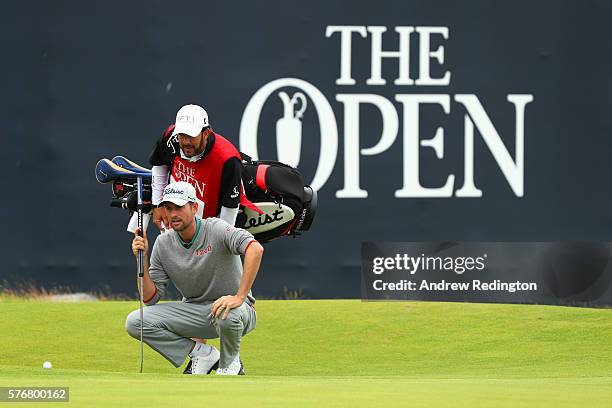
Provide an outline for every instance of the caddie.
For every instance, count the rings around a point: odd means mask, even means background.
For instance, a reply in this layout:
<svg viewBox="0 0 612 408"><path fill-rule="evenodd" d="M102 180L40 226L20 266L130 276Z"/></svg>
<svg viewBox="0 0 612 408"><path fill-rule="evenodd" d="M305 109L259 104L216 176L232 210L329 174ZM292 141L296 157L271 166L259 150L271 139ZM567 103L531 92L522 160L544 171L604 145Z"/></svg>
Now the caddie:
<svg viewBox="0 0 612 408"><path fill-rule="evenodd" d="M195 188L187 182L175 182L167 185L163 192L162 203L172 230L158 236L154 244L149 264L146 254L144 263L143 296L146 306L144 310L143 341L177 367L181 367L187 356L191 356L191 374L207 374L216 369L217 375L244 375L244 369L240 356L241 338L256 327L255 301L250 290L259 269L264 249L249 232L235 227L220 219L212 217L204 219L197 217L198 207ZM140 339L140 314L138 309L127 316L125 329L134 338ZM158 303L171 280L183 297L182 301ZM136 233L132 243L132 251L136 257L141 249L148 255L148 245L146 233L141 237ZM195 341L190 338L214 338L220 337L220 353L215 347ZM239 257L244 254L244 266Z"/></svg>
<svg viewBox="0 0 612 408"><path fill-rule="evenodd" d="M198 105L189 104L180 108L176 115L175 123L168 127L161 138L156 142L154 150L150 157L152 168L152 203L155 207L160 203L162 193L168 182L187 181L196 188L196 197L198 204L198 216L202 218L215 217L222 219L235 226L240 204L254 209L254 205L245 197L241 179L241 155L231 142L212 130L206 110ZM163 207L153 208L153 220L160 230L171 228Z"/></svg>

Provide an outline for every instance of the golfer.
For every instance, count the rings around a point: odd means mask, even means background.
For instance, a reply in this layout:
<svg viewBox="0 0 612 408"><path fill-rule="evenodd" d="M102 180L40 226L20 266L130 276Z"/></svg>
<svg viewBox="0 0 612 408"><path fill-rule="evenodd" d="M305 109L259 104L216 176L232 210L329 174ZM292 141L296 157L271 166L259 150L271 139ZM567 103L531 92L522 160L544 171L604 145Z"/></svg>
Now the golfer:
<svg viewBox="0 0 612 408"><path fill-rule="evenodd" d="M186 182L175 182L167 185L163 192L162 200L172 231L158 236L154 244L149 265L146 255L144 264L143 297L147 306L144 311L143 341L167 359L176 367L180 367L189 354L192 362L192 374L208 374L216 368L218 375L244 375L244 370L240 356L241 338L256 327L255 299L251 295L251 288L259 268L264 249L249 232L232 226L218 218L199 219L196 215L198 208L194 186ZM127 316L126 330L134 338L140 339L140 314L138 309ZM184 298L181 302L158 303L171 280ZM136 257L139 250L148 251L146 234L142 237L135 234L132 244L132 251ZM212 346L191 340L191 338L214 338L220 337L220 352ZM244 253L244 267L239 257Z"/></svg>

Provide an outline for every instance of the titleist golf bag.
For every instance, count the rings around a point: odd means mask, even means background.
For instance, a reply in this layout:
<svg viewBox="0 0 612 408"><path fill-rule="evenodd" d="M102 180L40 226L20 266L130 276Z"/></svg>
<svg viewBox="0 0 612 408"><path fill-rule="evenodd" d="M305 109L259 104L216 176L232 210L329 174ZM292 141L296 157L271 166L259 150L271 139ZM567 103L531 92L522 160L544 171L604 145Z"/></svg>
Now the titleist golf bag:
<svg viewBox="0 0 612 408"><path fill-rule="evenodd" d="M246 197L258 207L264 214L258 214L249 208L244 208L237 220L236 226L241 227L249 231L261 242L266 242L284 235L298 235L304 231L308 231L314 219L317 207L317 193L309 186L305 185L301 174L295 169L285 164L274 161L254 161L248 156L242 153L242 179Z"/></svg>
<svg viewBox="0 0 612 408"><path fill-rule="evenodd" d="M304 231L308 231L313 221L317 207L317 193L311 187L304 184L301 174L295 169L282 163L273 161L253 161L249 156L242 154L242 178L246 197L257 207L259 211L241 206L236 225L252 233L259 242L265 243L282 236L290 235L294 237ZM98 183L112 183L112 191L111 206L125 209L132 213L137 209L136 177L141 176L143 181L143 212L148 213L152 210L151 197L151 170L137 164L120 155L111 159L99 159L95 169L95 175Z"/></svg>

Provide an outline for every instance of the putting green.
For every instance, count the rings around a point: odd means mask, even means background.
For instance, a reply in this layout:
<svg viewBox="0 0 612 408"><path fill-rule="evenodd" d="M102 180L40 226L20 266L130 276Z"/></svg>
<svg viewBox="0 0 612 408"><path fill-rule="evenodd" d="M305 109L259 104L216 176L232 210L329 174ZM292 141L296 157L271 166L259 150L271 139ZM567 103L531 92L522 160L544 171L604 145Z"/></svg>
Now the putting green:
<svg viewBox="0 0 612 408"><path fill-rule="evenodd" d="M257 303L258 328L243 340L242 356L248 376L233 378L184 376L157 353L147 348L145 356L145 374L139 375L139 344L124 332L125 315L139 306L136 302L107 302L57 303L3 298L0 302L2 312L0 386L70 386L70 406L114 406L134 403L194 405L195 401L249 404L253 406L452 406L541 407L610 406L612 397L612 310L585 309L541 306L400 302L363 302L352 300L333 300L261 301ZM53 362L53 370L42 370L42 362Z"/></svg>

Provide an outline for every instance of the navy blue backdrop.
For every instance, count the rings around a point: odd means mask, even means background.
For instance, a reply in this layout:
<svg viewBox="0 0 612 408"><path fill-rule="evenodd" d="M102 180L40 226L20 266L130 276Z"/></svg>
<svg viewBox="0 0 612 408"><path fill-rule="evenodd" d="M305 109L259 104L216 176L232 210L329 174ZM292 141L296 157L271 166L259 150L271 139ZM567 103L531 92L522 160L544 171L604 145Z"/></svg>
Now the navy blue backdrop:
<svg viewBox="0 0 612 408"><path fill-rule="evenodd" d="M321 137L320 124L328 133L331 125L316 108L315 96L295 84L274 89L261 107L258 124L241 123L247 104L259 89L280 78L299 78L321 92L335 118L338 148L329 176L319 188L319 210L311 231L298 239L283 239L269 244L254 291L259 296L281 296L285 287L311 297L358 297L360 293L360 245L362 241L499 241L612 240L609 171L612 60L607 25L612 5L603 1L415 1L390 2L313 0L308 2L136 2L23 1L4 4L0 27L3 54L1 111L4 146L0 153L4 183L0 280L33 280L45 286L68 285L78 289L134 294L135 270L125 212L109 208L110 187L96 184L92 171L97 159L121 154L145 164L154 142L184 103L199 103L207 109L214 129L240 146L240 133L256 125L259 158L277 159L275 122L283 115L284 105L277 92L304 93L307 105L302 118L300 170L312 182L322 151L331 156L332 136ZM414 123L415 117L406 118L398 95L447 95L448 114L439 103L420 106L418 139L432 139L438 126L444 129L442 158L431 146L417 146L420 185L431 188L442 187L451 173L455 178L450 197L394 197L404 184L405 123ZM384 123L378 106L361 103L358 123L348 122L342 95L376 95L388 101L399 121L396 137L382 153L358 156L360 188L368 192L368 198L337 198L347 176L345 152L348 139L358 136L351 129L359 129L359 149L377 145ZM382 37L383 51L400 51L399 27L411 27L408 68L412 80L422 77L422 27L436 27L430 38L430 52L442 47L443 58L428 55L431 79L450 74L448 85L397 85L399 58L383 57L381 76L385 85L370 84L375 26L387 27ZM517 195L481 134L482 121L455 98L462 94L474 95L495 127L513 163L516 158L517 106L507 100L508 95L530 95L533 100L524 105L524 166L517 166L525 189ZM475 124L473 166L475 186L482 191L482 197L457 197L465 178L466 121ZM355 85L337 84L341 71L341 27L334 32L333 26L353 26L350 75Z"/></svg>

